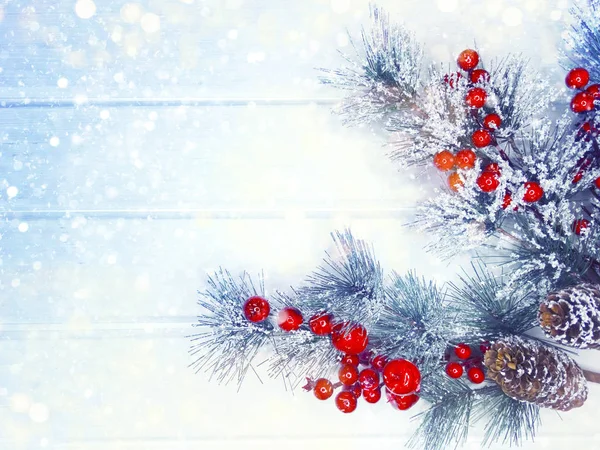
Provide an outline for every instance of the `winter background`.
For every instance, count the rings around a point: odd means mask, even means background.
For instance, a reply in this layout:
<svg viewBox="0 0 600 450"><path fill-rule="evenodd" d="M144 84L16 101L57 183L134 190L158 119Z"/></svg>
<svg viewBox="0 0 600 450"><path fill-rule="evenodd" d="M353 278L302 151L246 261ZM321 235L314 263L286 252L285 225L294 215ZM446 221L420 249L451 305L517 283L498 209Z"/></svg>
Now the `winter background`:
<svg viewBox="0 0 600 450"><path fill-rule="evenodd" d="M347 31L355 36L368 16L368 0L150 0L135 2L109 0L3 0L0 9L0 236L0 449L319 449L400 448L415 426L408 413L399 412L384 404L361 404L353 415L340 415L332 402L319 402L310 394L286 391L281 381L249 376L239 393L235 385L220 386L189 368L188 336L197 311L196 296L208 273L222 264L234 272L264 270L268 292L296 283L320 262L333 230L350 226L356 236L372 241L383 266L401 272L412 269L441 282L452 279L468 257L444 262L421 250L429 238L402 228L417 201L430 195L438 176L415 173L389 163L382 137L368 129L346 129L330 111L340 93L319 85L314 67L334 67L340 62L337 50L351 52ZM512 52L523 53L562 89L564 73L556 61L572 2L552 0L380 0L394 20L403 21L425 45L430 60L452 64L459 51L476 43L486 59ZM526 448L562 449L566 446L599 447L598 415L600 388L592 385L586 406L563 415L545 410L539 437ZM579 359L585 368L600 369L600 354L583 352ZM482 430L473 430L468 448L478 448Z"/></svg>

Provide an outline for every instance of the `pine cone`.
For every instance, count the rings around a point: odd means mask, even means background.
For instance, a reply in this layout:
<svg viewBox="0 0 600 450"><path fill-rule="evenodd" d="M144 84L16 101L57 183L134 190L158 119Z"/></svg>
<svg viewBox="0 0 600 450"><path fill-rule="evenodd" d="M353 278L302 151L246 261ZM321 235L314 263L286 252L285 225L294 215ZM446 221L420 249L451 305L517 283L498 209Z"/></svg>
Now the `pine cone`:
<svg viewBox="0 0 600 450"><path fill-rule="evenodd" d="M565 411L582 406L587 397L588 390L583 371L567 354L555 348L543 345L542 343L513 336L499 340L485 353L484 362L488 370L487 377L499 384L505 394L517 400L529 402L545 407Z"/></svg>
<svg viewBox="0 0 600 450"><path fill-rule="evenodd" d="M600 349L600 291L597 286L586 284L582 284L556 292L550 293L540 306L539 313L540 326L547 336L564 345L579 348L589 348Z"/></svg>

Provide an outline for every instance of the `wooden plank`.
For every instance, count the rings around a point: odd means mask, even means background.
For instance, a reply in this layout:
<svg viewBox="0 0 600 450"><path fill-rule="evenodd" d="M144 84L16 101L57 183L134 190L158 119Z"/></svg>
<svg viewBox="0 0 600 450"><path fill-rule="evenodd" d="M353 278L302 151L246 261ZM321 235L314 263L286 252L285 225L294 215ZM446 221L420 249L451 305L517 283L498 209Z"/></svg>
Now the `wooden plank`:
<svg viewBox="0 0 600 450"><path fill-rule="evenodd" d="M381 448L395 448L413 432L415 425L409 418L425 408L421 403L408 413L399 413L384 402L374 405L361 404L354 415L341 415L331 402L318 402L311 394L286 392L280 380L264 380L264 385L255 377L250 377L238 393L235 386L220 386L209 382L205 375L196 375L188 368L189 358L181 339L148 339L136 340L123 339L92 341L67 340L55 341L2 341L2 393L0 397L0 434L4 448L18 449L38 447L43 440L48 448L96 449L101 448L226 448L235 444L247 448L275 448L289 442L292 448L313 444L318 448L337 448L336 444L355 442L358 448L374 443L381 444ZM540 442L556 448L554 444L569 439L591 449L597 436L593 425L600 392L594 385L587 405L561 417L551 411L543 411L544 426L535 445L531 443L524 448L539 448ZM480 427L473 429L473 439L466 448L479 448L476 439L484 432ZM565 430L569 433L559 434L554 430Z"/></svg>
<svg viewBox="0 0 600 450"><path fill-rule="evenodd" d="M258 106L251 103L243 106L105 108L88 106L74 109L0 109L3 142L0 170L4 179L0 207L4 212L91 211L195 211L199 213L205 210L384 210L402 208L424 193L420 187L405 182L385 155L384 141L358 130L344 128L337 117L331 115L329 106L307 105Z"/></svg>
<svg viewBox="0 0 600 450"><path fill-rule="evenodd" d="M53 0L38 0L26 2L5 2L0 12L0 35L4 44L0 55L1 79L0 98L22 100L67 99L94 97L234 97L317 98L331 95L331 91L317 86L315 67L330 67L339 65L336 49L351 51L346 29L356 36L367 17L369 0L308 0L302 1L244 0L205 0L201 2L173 0L139 0L81 1L82 5L96 5L93 16L86 18L90 8L77 11L76 2L57 2ZM395 20L405 22L426 45L431 59L445 64L452 61L458 52L476 40L480 48L485 49L485 59L506 54L508 50L532 57L536 66L544 65L556 68L556 49L568 3L558 1L532 2L505 8L499 3L479 2L452 2L409 0L380 0L379 5L388 9Z"/></svg>

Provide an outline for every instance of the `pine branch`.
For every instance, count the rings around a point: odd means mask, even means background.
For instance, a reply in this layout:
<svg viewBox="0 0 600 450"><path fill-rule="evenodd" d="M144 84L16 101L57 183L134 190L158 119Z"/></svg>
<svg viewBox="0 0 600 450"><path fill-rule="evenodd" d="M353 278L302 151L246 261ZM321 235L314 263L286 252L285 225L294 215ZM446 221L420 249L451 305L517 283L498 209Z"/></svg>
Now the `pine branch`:
<svg viewBox="0 0 600 450"><path fill-rule="evenodd" d="M237 280L226 270L220 269L214 275L208 278L208 289L200 294L198 302L202 309L195 326L200 327L200 332L190 336L192 343L189 353L196 358L192 365L196 372L206 371L219 382L227 383L235 380L239 387L260 350L268 343L268 339L275 327L268 321L255 324L248 322L243 313L243 305L248 298L257 295L264 295L262 276L257 287L246 272Z"/></svg>
<svg viewBox="0 0 600 450"><path fill-rule="evenodd" d="M600 80L600 3L596 0L589 0L588 6L579 5L571 8L571 14L575 20L575 23L570 30L566 48L563 51L563 66L567 71L573 67L585 67L590 73L592 79Z"/></svg>
<svg viewBox="0 0 600 450"><path fill-rule="evenodd" d="M347 319L357 323L368 324L376 320L384 302L383 277L382 269L376 260L372 248L363 241L355 239L348 229L344 233L338 232L331 234L337 249L337 254L327 254L323 264L307 278L306 284L298 290L298 295L302 300L304 306L315 311L327 311L337 317Z"/></svg>

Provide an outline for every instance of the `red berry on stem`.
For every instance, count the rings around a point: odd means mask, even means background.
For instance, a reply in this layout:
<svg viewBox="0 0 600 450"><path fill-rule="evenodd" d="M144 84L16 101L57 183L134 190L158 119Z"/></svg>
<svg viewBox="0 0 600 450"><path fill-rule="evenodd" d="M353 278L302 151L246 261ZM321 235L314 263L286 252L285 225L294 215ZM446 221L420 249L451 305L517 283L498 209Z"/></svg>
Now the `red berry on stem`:
<svg viewBox="0 0 600 450"><path fill-rule="evenodd" d="M456 346L454 350L457 357L461 359L468 359L471 355L471 349L467 344L461 343Z"/></svg>
<svg viewBox="0 0 600 450"><path fill-rule="evenodd" d="M472 150L468 149L458 151L455 157L456 166L461 169L470 169L474 167L476 159L476 154Z"/></svg>
<svg viewBox="0 0 600 450"><path fill-rule="evenodd" d="M455 362L451 362L446 365L446 372L449 377L452 378L456 379L461 377L463 373L463 368L459 363Z"/></svg>
<svg viewBox="0 0 600 450"><path fill-rule="evenodd" d="M497 175L491 172L483 172L476 180L477 184L482 191L488 193L495 191L499 187L500 183L497 177Z"/></svg>
<svg viewBox="0 0 600 450"><path fill-rule="evenodd" d="M594 181L594 185L596 186L596 188L600 189L600 177L599 177Z"/></svg>
<svg viewBox="0 0 600 450"><path fill-rule="evenodd" d="M502 123L502 121L499 115L494 113L491 113L486 116L483 121L484 127L488 129L493 131L499 129Z"/></svg>
<svg viewBox="0 0 600 450"><path fill-rule="evenodd" d="M591 111L594 109L594 100L592 96L585 92L578 92L573 98L570 105L573 112L578 113L583 113Z"/></svg>
<svg viewBox="0 0 600 450"><path fill-rule="evenodd" d="M267 300L259 296L253 296L246 300L243 307L244 314L247 320L251 322L256 323L263 321L269 316L270 310L270 306Z"/></svg>
<svg viewBox="0 0 600 450"><path fill-rule="evenodd" d="M399 410L407 410L409 409L417 403L419 399L419 396L415 394L411 394L411 395L400 396L396 396L394 399L396 405Z"/></svg>
<svg viewBox="0 0 600 450"><path fill-rule="evenodd" d="M383 370L383 369L387 363L388 362L386 357L382 355L379 355L372 359L371 365L375 370L379 371Z"/></svg>
<svg viewBox="0 0 600 450"><path fill-rule="evenodd" d="M358 380L362 388L362 389L371 390L377 388L379 385L379 374L374 370L369 368L365 368L367 369L362 370L359 375Z"/></svg>
<svg viewBox="0 0 600 450"><path fill-rule="evenodd" d="M485 375L483 370L479 367L471 367L467 372L467 376L472 383L478 384L482 383L485 379Z"/></svg>
<svg viewBox="0 0 600 450"><path fill-rule="evenodd" d="M459 188L464 186L464 182L461 176L456 172L453 172L448 178L448 184L451 190L452 190L456 192L460 189Z"/></svg>
<svg viewBox="0 0 600 450"><path fill-rule="evenodd" d="M350 324L344 323L342 324L338 324L333 327L331 337L333 346L343 352L350 354L359 354L365 350L368 344L368 335L367 331L363 326L356 324Z"/></svg>
<svg viewBox="0 0 600 450"><path fill-rule="evenodd" d="M497 176L499 176L501 175L501 171L499 165L496 163L489 163L483 170L483 172L486 172L491 173Z"/></svg>
<svg viewBox="0 0 600 450"><path fill-rule="evenodd" d="M484 106L487 99L487 93L484 89L480 88L471 88L467 93L465 97L465 101L467 105L473 108L481 108Z"/></svg>
<svg viewBox="0 0 600 450"><path fill-rule="evenodd" d="M584 172L581 170L575 174L575 175L572 181L572 184L577 184L583 178Z"/></svg>
<svg viewBox="0 0 600 450"><path fill-rule="evenodd" d="M356 366L349 364L344 364L339 370L338 374L340 382L345 385L349 386L357 382L359 374Z"/></svg>
<svg viewBox="0 0 600 450"><path fill-rule="evenodd" d="M340 391L335 398L336 407L343 413L351 413L356 409L357 405L357 399L352 392L348 391Z"/></svg>
<svg viewBox="0 0 600 450"><path fill-rule="evenodd" d="M332 329L332 323L333 317L331 314L323 313L318 313L311 317L309 321L309 326L312 332L317 335L325 335L331 333Z"/></svg>
<svg viewBox="0 0 600 450"><path fill-rule="evenodd" d="M433 160L435 167L442 171L447 171L452 169L455 165L455 157L449 150L445 150L440 152L435 155Z"/></svg>
<svg viewBox="0 0 600 450"><path fill-rule="evenodd" d="M359 359L358 355L352 355L346 354L348 355L344 355L341 361L341 364L349 364L354 366L358 366L359 364Z"/></svg>
<svg viewBox="0 0 600 450"><path fill-rule="evenodd" d="M479 55L475 50L471 49L466 49L460 53L457 59L457 63L459 67L463 70L468 71L474 69L479 63Z"/></svg>
<svg viewBox="0 0 600 450"><path fill-rule="evenodd" d="M565 80L566 86L572 89L581 89L585 87L588 83L590 78L589 73L586 69L582 68L575 68L570 71L567 75Z"/></svg>
<svg viewBox="0 0 600 450"><path fill-rule="evenodd" d="M314 394L317 399L321 400L325 400L331 397L333 393L333 387L332 383L328 380L323 378L321 378L315 381Z"/></svg>
<svg viewBox="0 0 600 450"><path fill-rule="evenodd" d="M486 70L482 69L475 69L470 73L469 78L472 83L485 82L489 82L490 78L490 75Z"/></svg>
<svg viewBox="0 0 600 450"><path fill-rule="evenodd" d="M444 82L449 85L452 90L455 86L455 84L458 85L458 81L463 77L461 73L459 72L454 72L456 73L446 74L444 77Z"/></svg>
<svg viewBox="0 0 600 450"><path fill-rule="evenodd" d="M472 135L472 139L473 145L477 147L477 148L481 148L489 146L492 142L492 137L489 131L484 129L480 129L475 131Z"/></svg>
<svg viewBox="0 0 600 450"><path fill-rule="evenodd" d="M381 390L377 388L375 389L363 389L362 394L366 402L371 403L377 403L381 398Z"/></svg>
<svg viewBox="0 0 600 450"><path fill-rule="evenodd" d="M503 200L502 208L505 209L507 209L512 203L512 195L508 192L506 192L504 197ZM515 206L515 210L517 209Z"/></svg>
<svg viewBox="0 0 600 450"><path fill-rule="evenodd" d="M301 326L303 322L303 318L301 313L298 309L291 307L285 307L279 312L278 317L278 326L283 330L287 332L297 330Z"/></svg>
<svg viewBox="0 0 600 450"><path fill-rule="evenodd" d="M525 182L525 193L523 197L523 200L529 203L533 203L538 201L542 198L544 194L543 190L539 184L535 182Z"/></svg>
<svg viewBox="0 0 600 450"><path fill-rule="evenodd" d="M389 362L384 368L383 373L383 377L385 385L393 394L400 395L404 395L412 393L418 390L420 386L421 376L419 369L412 362L402 359L397 359Z"/></svg>
<svg viewBox="0 0 600 450"><path fill-rule="evenodd" d="M600 84L592 84L586 89L586 93L590 95L594 100L600 100Z"/></svg>
<svg viewBox="0 0 600 450"><path fill-rule="evenodd" d="M578 219L573 222L572 229L576 235L582 235L583 232L589 228L590 224L589 220L583 219Z"/></svg>

